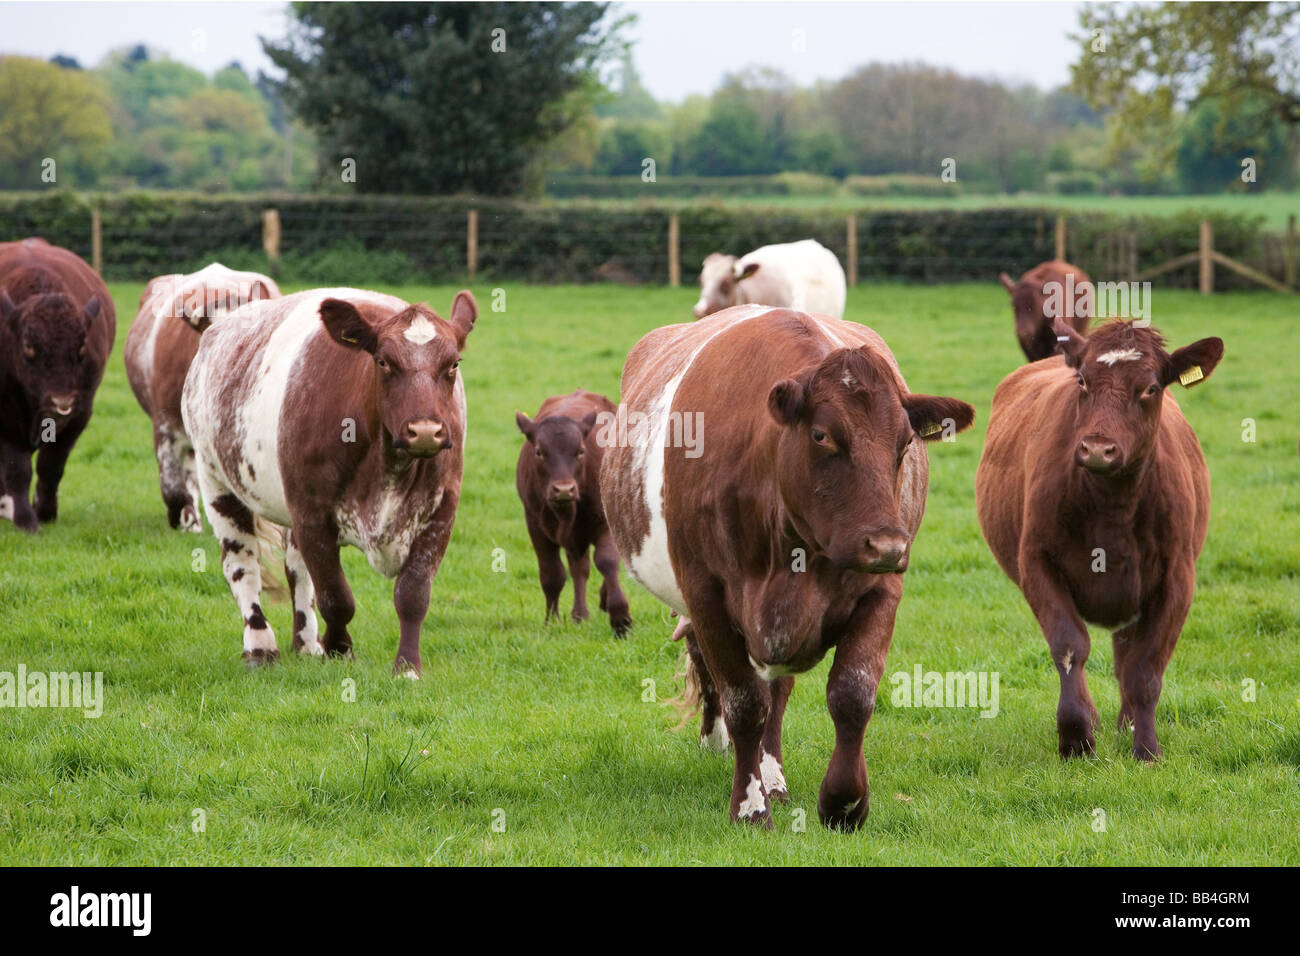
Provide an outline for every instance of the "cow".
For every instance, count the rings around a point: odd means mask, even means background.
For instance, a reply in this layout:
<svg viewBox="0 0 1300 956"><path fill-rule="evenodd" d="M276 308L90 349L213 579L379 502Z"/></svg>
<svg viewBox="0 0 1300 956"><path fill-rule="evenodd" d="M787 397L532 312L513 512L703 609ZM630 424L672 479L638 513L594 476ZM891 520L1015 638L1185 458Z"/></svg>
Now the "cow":
<svg viewBox="0 0 1300 956"><path fill-rule="evenodd" d="M681 616L676 635L686 637L689 677L704 702L701 745L735 743L730 818L771 828L769 801L788 799L782 764L781 723L794 678L835 648L826 699L836 732L836 745L818 797L818 816L827 827L853 829L862 823L870 805L863 742L885 661L913 540L921 523L929 481L925 441L956 433L973 422L974 408L955 399L909 393L891 351L873 330L841 319L760 305L734 307L694 323L661 327L642 338L630 352L623 371L617 442L607 435L600 487L616 544L634 578ZM690 421L699 440L694 446L681 440Z"/></svg>
<svg viewBox="0 0 1300 956"><path fill-rule="evenodd" d="M352 656L352 640L347 628L356 607L338 558L342 544L361 549L374 570L395 580L394 601L401 629L393 673L420 678L420 629L428 608L431 583L448 546L460 495L466 427L465 391L457 366L479 309L470 291L457 293L446 321L427 307L375 292L341 288L308 291L244 305L204 331L184 386L181 415L195 452L196 475L208 518L221 545L223 571L244 621L243 656L250 666L277 659L277 644L260 606L259 523L286 527L285 568L294 611L294 652ZM327 629L319 640L314 605L316 597Z"/></svg>
<svg viewBox="0 0 1300 956"><path fill-rule="evenodd" d="M845 310L846 284L844 272L836 256L815 240L807 239L791 243L763 246L739 258L715 252L705 258L700 276L701 295L692 311L697 319L736 305L751 303L790 308L842 318Z"/></svg>
<svg viewBox="0 0 1300 956"><path fill-rule="evenodd" d="M57 520L58 490L70 453L91 419L94 398L116 335L115 305L103 281L83 259L38 237L0 244L0 517L9 518L19 530L35 533L40 524ZM33 452L37 479L34 499L29 501Z"/></svg>
<svg viewBox="0 0 1300 956"><path fill-rule="evenodd" d="M124 354L128 381L140 406L151 419L162 497L171 527L199 533L202 528L193 452L182 423L181 398L185 377L199 344L201 332L214 320L249 301L281 297L280 289L272 279L260 273L233 271L214 262L194 274L160 276L150 281L141 297L139 312L127 335Z"/></svg>
<svg viewBox="0 0 1300 956"><path fill-rule="evenodd" d="M1053 325L1059 314L1080 335L1086 334L1089 322L1095 311L1095 298L1090 277L1078 267L1062 260L1054 260L1041 263L1025 273L1017 283L1004 271L998 278L1010 294L1014 313L1016 337L1028 361L1033 362L1055 355L1056 341Z"/></svg>
<svg viewBox="0 0 1300 956"><path fill-rule="evenodd" d="M1133 725L1133 755L1150 761L1161 755L1153 721L1164 673L1193 599L1196 561L1206 537L1210 503L1209 473L1195 434L1167 387L1176 382L1191 387L1209 377L1223 355L1223 340L1208 337L1168 353L1157 330L1120 320L1098 327L1086 340L1064 321L1056 320L1062 355L1017 368L996 389L985 444L976 475L977 514L984 536L1003 571L1019 586L1047 641L1061 684L1057 720L1059 754L1064 757L1094 753L1098 715L1084 680L1090 644L1086 622L1111 630L1120 695L1119 730Z"/></svg>
<svg viewBox="0 0 1300 956"><path fill-rule="evenodd" d="M599 594L599 609L608 613L615 637L623 637L631 630L630 605L619 584L619 556L608 528L600 495L599 476L605 449L592 433L599 416L615 417L616 406L604 396L577 388L571 394L546 398L534 419L516 411L516 425L525 438L516 467L516 488L524 507L527 529L538 561L540 581L546 604L545 620L559 617L558 600L567 576L558 552L565 551L574 586L573 621L587 620L586 588L590 569L589 550L594 548L595 563L603 579Z"/></svg>

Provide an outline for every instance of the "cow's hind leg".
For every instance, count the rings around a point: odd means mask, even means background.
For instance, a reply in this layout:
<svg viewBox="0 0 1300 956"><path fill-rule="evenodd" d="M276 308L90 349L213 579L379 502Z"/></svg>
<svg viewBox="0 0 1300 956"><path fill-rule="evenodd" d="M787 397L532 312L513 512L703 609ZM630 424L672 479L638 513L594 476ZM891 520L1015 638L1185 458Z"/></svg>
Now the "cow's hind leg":
<svg viewBox="0 0 1300 956"><path fill-rule="evenodd" d="M632 625L628 601L619 583L619 557L611 535L606 527L595 543L594 556L595 564L602 577L602 583L600 591L600 610L608 612L611 626L616 637L624 637L631 631Z"/></svg>
<svg viewBox="0 0 1300 956"><path fill-rule="evenodd" d="M179 443L176 431L162 421L155 425L154 434L155 453L158 465L161 495L167 510L169 525L173 528L182 527L184 511L189 502L183 458L184 452ZM187 530L201 531L201 525Z"/></svg>
<svg viewBox="0 0 1300 956"><path fill-rule="evenodd" d="M674 640L684 638L688 657L700 697L701 710L700 748L722 753L728 748L730 741L725 722L722 716L720 700L717 687L708 669L690 621L683 618L674 633Z"/></svg>
<svg viewBox="0 0 1300 956"><path fill-rule="evenodd" d="M243 640L243 658L250 665L272 662L279 656L273 633L260 605L261 577L259 558L259 549L253 513L230 492L208 497L208 518L221 545L221 556L223 573L239 608L244 623Z"/></svg>
<svg viewBox="0 0 1300 956"><path fill-rule="evenodd" d="M291 593L294 613L292 649L296 652L320 657L325 653L318 637L318 625L316 616L315 593L309 570L295 542L296 531L290 530L285 549L285 565L286 579Z"/></svg>
<svg viewBox="0 0 1300 956"><path fill-rule="evenodd" d="M781 802L788 802L788 791L783 769L782 742L782 726L785 709L794 684L793 676L784 676L770 683L771 703L763 734L761 766L764 787L771 799Z"/></svg>

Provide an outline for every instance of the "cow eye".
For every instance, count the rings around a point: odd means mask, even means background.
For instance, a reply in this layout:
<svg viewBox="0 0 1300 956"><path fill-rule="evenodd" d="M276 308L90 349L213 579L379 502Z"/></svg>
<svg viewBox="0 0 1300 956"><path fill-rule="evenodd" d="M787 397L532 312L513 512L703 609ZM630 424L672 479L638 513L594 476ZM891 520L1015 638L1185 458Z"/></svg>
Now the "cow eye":
<svg viewBox="0 0 1300 956"><path fill-rule="evenodd" d="M583 446L579 446L576 453L576 457L580 458L584 456L585 452L585 448Z"/></svg>
<svg viewBox="0 0 1300 956"><path fill-rule="evenodd" d="M545 455L542 449L539 446L536 450L535 454L538 459L544 459Z"/></svg>
<svg viewBox="0 0 1300 956"><path fill-rule="evenodd" d="M387 360L379 356L376 360L377 367L386 372L390 371L390 365Z"/></svg>
<svg viewBox="0 0 1300 956"><path fill-rule="evenodd" d="M823 429L813 428L811 434L814 441L819 444L825 444L827 439L827 435Z"/></svg>
<svg viewBox="0 0 1300 956"><path fill-rule="evenodd" d="M457 370L459 366L459 361L452 363L449 369L447 374L449 379L454 379L457 374Z"/></svg>
<svg viewBox="0 0 1300 956"><path fill-rule="evenodd" d="M1087 389L1087 384L1082 374L1081 373L1076 376L1077 382L1080 388L1086 391Z"/></svg>
<svg viewBox="0 0 1300 956"><path fill-rule="evenodd" d="M24 354L27 359L32 360L36 358L37 351L31 344L24 344Z"/></svg>
<svg viewBox="0 0 1300 956"><path fill-rule="evenodd" d="M1160 389L1159 385L1155 383L1151 383L1146 389L1143 394L1143 398L1148 398L1153 397L1159 393Z"/></svg>

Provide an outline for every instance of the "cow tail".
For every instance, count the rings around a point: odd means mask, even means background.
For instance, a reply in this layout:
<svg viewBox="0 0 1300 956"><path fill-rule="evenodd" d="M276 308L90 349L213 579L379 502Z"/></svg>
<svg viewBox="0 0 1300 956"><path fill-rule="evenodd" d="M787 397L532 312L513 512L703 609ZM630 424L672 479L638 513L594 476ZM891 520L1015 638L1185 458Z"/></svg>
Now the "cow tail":
<svg viewBox="0 0 1300 956"><path fill-rule="evenodd" d="M286 544L287 529L259 515L254 515L254 530L259 546L259 561L261 573L262 590L272 601L281 602L289 600L291 596L287 583L284 578L281 566Z"/></svg>

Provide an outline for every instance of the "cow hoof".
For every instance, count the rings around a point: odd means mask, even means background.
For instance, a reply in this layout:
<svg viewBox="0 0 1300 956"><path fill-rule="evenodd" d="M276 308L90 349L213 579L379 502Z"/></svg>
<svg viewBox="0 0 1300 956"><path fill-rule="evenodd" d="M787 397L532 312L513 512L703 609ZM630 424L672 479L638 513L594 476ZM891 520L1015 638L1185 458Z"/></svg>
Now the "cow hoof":
<svg viewBox="0 0 1300 956"><path fill-rule="evenodd" d="M820 821L827 829L848 832L858 829L868 816L869 810L869 795L865 794L860 798L846 801L841 798L829 798L823 790L818 799L818 812Z"/></svg>
<svg viewBox="0 0 1300 956"><path fill-rule="evenodd" d="M700 739L700 746L702 750L710 751L716 753L725 753L730 745L730 739L724 721L720 718L715 718L711 727L706 731L702 724Z"/></svg>
<svg viewBox="0 0 1300 956"><path fill-rule="evenodd" d="M422 674L422 670L419 664L414 664L403 661L399 661L394 664L393 671L393 676L405 678L409 680L416 681L421 680Z"/></svg>
<svg viewBox="0 0 1300 956"><path fill-rule="evenodd" d="M1066 759L1077 757L1090 757L1095 755L1095 744L1091 734L1084 737L1073 736L1068 738L1064 736L1060 737L1058 743L1058 751L1061 758Z"/></svg>
<svg viewBox="0 0 1300 956"><path fill-rule="evenodd" d="M35 513L28 513L28 514L14 517L13 522L16 528L30 534L36 534L40 528Z"/></svg>
<svg viewBox="0 0 1300 956"><path fill-rule="evenodd" d="M294 653L299 655L313 657L323 658L325 655L325 650L319 641L313 641L310 645L303 641L300 637L295 635L291 648Z"/></svg>
<svg viewBox="0 0 1300 956"><path fill-rule="evenodd" d="M242 657L245 664L250 670L261 666L273 664L279 660L279 649L264 649L258 648L251 650L244 650Z"/></svg>
<svg viewBox="0 0 1300 956"><path fill-rule="evenodd" d="M1135 759L1148 764L1153 763L1160 758L1162 751L1158 743L1153 740L1149 744L1141 743L1135 743L1133 749L1133 755Z"/></svg>
<svg viewBox="0 0 1300 956"><path fill-rule="evenodd" d="M788 790L781 763L777 758L764 751L761 758L760 767L764 789L770 800L785 803L789 800Z"/></svg>
<svg viewBox="0 0 1300 956"><path fill-rule="evenodd" d="M589 619L589 612L585 611L580 613L576 610L571 613L571 620L575 623L580 623Z"/></svg>
<svg viewBox="0 0 1300 956"><path fill-rule="evenodd" d="M611 625L615 639L621 639L626 638L632 629L632 621L629 615L625 617L611 618Z"/></svg>

